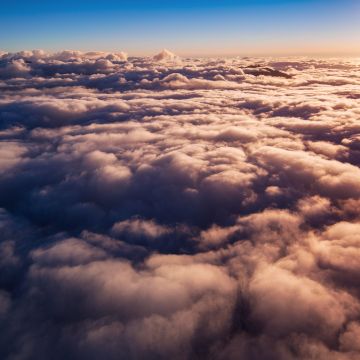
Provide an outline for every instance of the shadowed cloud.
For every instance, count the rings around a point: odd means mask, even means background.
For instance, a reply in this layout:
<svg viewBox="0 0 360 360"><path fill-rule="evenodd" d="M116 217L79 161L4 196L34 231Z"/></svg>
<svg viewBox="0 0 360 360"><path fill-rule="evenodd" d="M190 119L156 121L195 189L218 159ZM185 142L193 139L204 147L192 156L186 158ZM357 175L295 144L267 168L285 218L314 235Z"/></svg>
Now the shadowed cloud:
<svg viewBox="0 0 360 360"><path fill-rule="evenodd" d="M288 60L239 58L229 59L182 59L166 50L152 58L132 58L123 53L65 51L53 55L34 50L0 55L0 302L0 358L5 359L141 359L354 360L360 357L360 262L359 101L355 95L360 84L359 65L351 60L294 58Z"/></svg>

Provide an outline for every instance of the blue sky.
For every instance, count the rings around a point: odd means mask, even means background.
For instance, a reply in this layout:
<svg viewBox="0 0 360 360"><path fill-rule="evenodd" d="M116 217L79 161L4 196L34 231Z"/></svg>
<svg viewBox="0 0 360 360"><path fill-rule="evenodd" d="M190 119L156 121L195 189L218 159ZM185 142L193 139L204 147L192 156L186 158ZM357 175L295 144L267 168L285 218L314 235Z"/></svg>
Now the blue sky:
<svg viewBox="0 0 360 360"><path fill-rule="evenodd" d="M272 0L235 1L191 0L175 1L155 0L151 1L79 0L48 1L42 0L14 0L4 2L0 6L0 49L10 51L25 49L42 49L53 51L62 49L103 50L110 51L123 50L132 55L149 55L165 47L181 55L290 55L295 54L360 55L360 0Z"/></svg>

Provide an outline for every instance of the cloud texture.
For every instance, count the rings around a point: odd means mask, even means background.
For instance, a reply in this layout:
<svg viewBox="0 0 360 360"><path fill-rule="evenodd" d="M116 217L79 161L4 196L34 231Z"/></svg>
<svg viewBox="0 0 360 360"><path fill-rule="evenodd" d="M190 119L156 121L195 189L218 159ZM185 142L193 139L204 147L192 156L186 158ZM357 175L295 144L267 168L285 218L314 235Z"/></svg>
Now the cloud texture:
<svg viewBox="0 0 360 360"><path fill-rule="evenodd" d="M286 59L181 59L166 50L153 58L129 58L123 53L83 53L72 50L50 55L38 50L0 55L0 306L0 358L5 359L135 359L354 360L360 358L360 64L354 60Z"/></svg>

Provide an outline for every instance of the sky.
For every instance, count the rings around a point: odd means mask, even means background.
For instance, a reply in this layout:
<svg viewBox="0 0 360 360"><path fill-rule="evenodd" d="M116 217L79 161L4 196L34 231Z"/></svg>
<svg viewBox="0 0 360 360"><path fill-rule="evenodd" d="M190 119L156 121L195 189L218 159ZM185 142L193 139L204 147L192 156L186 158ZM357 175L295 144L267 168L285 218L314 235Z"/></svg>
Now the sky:
<svg viewBox="0 0 360 360"><path fill-rule="evenodd" d="M360 55L360 5L358 0L270 0L239 1L189 0L175 1L155 0L151 1L79 0L48 1L44 0L13 0L2 4L0 15L0 49L4 51L16 51L26 49L42 49L50 51L56 51L64 49L118 51L122 50L136 56L149 55L162 49L167 48L183 56L244 55Z"/></svg>

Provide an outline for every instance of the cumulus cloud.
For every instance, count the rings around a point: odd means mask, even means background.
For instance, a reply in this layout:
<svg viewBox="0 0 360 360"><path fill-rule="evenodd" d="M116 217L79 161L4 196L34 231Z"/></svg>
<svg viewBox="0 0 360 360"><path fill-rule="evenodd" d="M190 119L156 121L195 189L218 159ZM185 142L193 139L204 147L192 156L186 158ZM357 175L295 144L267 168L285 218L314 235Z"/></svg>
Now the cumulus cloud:
<svg viewBox="0 0 360 360"><path fill-rule="evenodd" d="M124 53L65 51L53 54L36 50L0 54L0 324L0 357L4 359L207 359L354 360L360 357L360 260L360 187L359 64L352 59L181 59L166 50L151 58L129 57Z"/></svg>
<svg viewBox="0 0 360 360"><path fill-rule="evenodd" d="M165 61L174 60L176 57L176 55L170 51L166 49L165 49L160 52L160 53L157 54L152 58L156 61Z"/></svg>

